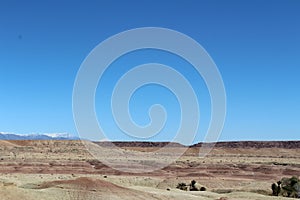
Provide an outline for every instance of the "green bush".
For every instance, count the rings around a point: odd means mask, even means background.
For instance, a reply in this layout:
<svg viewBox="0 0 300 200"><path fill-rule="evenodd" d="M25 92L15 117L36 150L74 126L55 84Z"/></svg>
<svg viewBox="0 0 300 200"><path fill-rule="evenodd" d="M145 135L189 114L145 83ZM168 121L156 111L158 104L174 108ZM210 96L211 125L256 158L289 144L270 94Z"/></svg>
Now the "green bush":
<svg viewBox="0 0 300 200"><path fill-rule="evenodd" d="M290 178L282 178L281 181L277 181L277 186L274 182L271 186L272 190L272 195L275 196L279 196L296 198L300 198L300 179L294 176Z"/></svg>

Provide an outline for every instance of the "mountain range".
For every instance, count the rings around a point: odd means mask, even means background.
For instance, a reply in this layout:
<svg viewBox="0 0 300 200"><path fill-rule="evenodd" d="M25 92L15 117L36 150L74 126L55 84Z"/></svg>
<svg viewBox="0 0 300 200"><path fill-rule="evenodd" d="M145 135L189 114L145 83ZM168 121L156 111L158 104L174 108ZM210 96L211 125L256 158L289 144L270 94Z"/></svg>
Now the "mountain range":
<svg viewBox="0 0 300 200"><path fill-rule="evenodd" d="M66 133L55 133L47 134L49 133L39 134L24 134L6 133L1 133L0 131L0 140L78 140L81 138L76 137Z"/></svg>

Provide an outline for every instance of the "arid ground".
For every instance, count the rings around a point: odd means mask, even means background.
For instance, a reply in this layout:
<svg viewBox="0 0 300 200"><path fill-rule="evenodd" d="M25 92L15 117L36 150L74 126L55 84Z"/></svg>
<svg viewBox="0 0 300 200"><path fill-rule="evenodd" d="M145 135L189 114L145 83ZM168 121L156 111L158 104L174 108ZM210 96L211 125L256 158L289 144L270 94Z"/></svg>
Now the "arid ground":
<svg viewBox="0 0 300 200"><path fill-rule="evenodd" d="M195 199L224 200L253 199L257 200L264 199L287 199L282 197L271 197L271 184L283 177L300 176L300 141L278 142L229 142L217 143L213 150L204 158L199 157L199 148L201 144L190 147L186 153L170 165L159 170L147 173L136 173L124 172L112 169L94 158L80 141L0 141L0 200L76 200L80 199L85 200L103 199L113 200L118 199L133 200L142 199L149 200L154 199L191 200ZM153 152L165 145L164 143L152 143L128 142L115 144L128 152ZM207 191L183 191L175 188L179 182L188 182L195 180L207 188ZM153 162L137 156L136 162ZM184 147L174 144L170 150ZM121 160L127 158L109 157L113 160Z"/></svg>

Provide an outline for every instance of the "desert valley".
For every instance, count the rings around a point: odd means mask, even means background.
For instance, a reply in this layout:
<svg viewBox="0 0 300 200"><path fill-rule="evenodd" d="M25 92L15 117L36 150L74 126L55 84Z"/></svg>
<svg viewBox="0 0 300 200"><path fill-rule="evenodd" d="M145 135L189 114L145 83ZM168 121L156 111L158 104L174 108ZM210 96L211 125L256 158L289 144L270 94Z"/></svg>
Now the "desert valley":
<svg viewBox="0 0 300 200"><path fill-rule="evenodd" d="M200 144L189 147L185 154L168 166L152 172L142 173L135 173L115 170L96 159L88 152L80 140L37 140L0 140L0 199L7 200L14 200L18 199L27 200L79 200L108 199L112 200L157 199L192 200L196 199L211 200L223 200L254 199L258 200L279 199L286 199L286 197L276 197L272 196L271 184L276 182L284 177L300 176L300 141L272 142L219 142L206 157L199 157ZM166 145L165 143L143 142L118 142L113 143L127 152L153 152ZM189 184L193 179L207 191L186 191L176 188L180 182ZM175 144L168 148L178 148L185 148L181 145ZM137 157L135 162L145 162L142 157ZM123 160L118 157L108 159Z"/></svg>

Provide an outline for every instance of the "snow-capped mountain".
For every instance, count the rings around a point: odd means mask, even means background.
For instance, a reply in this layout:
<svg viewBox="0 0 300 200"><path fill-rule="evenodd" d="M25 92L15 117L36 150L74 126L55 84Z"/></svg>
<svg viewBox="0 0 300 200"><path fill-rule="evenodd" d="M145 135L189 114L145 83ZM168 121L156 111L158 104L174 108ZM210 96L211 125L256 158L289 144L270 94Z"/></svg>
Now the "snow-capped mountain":
<svg viewBox="0 0 300 200"><path fill-rule="evenodd" d="M1 133L0 131L0 140L79 140L79 138L67 133L52 133L30 134L25 134L7 133Z"/></svg>

